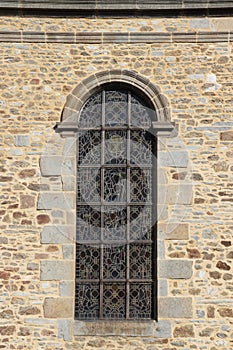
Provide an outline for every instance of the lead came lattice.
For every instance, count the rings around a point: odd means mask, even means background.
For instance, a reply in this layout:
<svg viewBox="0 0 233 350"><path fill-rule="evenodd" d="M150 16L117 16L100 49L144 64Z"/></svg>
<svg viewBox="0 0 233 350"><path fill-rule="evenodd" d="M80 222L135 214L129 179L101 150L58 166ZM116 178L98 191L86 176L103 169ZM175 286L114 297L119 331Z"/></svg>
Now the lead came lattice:
<svg viewBox="0 0 233 350"><path fill-rule="evenodd" d="M151 115L150 110L145 103L129 90L120 90L111 88L97 93L89 98L80 115L80 133L78 145L79 150L77 192L77 242L76 281L76 299L75 314L77 319L89 320L98 319L151 319L153 312L152 308L153 282L153 246L152 185L153 151L154 139L148 131L151 125Z"/></svg>

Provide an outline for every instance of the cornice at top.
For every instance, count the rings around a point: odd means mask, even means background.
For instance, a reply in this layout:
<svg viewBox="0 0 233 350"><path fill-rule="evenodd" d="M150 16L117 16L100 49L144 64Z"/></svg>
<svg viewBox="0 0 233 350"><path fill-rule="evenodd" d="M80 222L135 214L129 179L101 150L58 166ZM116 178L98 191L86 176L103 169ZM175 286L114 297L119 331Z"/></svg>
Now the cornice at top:
<svg viewBox="0 0 233 350"><path fill-rule="evenodd" d="M233 12L233 0L151 0L88 0L90 1L82 0L2 0L0 3L0 14L6 11L14 13L30 13L31 10L33 14L40 13L54 15L62 15L66 12L71 11L71 15L80 15L82 12L96 14L106 13L110 16L119 14L121 13L127 16L131 16L140 13L145 13L148 15L165 13L169 16L197 13L208 15L231 15L231 9Z"/></svg>

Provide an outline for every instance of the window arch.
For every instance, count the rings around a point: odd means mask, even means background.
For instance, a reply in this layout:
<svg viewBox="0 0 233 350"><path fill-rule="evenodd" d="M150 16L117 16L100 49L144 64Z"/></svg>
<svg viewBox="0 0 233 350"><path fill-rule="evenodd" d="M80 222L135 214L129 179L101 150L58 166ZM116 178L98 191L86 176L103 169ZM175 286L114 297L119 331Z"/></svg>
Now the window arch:
<svg viewBox="0 0 233 350"><path fill-rule="evenodd" d="M78 130L77 193L76 293L75 302L75 318L84 320L108 319L150 319L155 317L155 246L156 242L155 235L155 189L156 143L151 131L152 122L157 120L157 116L148 98L128 84L111 83L103 85L101 89L93 93L86 101L80 112Z"/></svg>

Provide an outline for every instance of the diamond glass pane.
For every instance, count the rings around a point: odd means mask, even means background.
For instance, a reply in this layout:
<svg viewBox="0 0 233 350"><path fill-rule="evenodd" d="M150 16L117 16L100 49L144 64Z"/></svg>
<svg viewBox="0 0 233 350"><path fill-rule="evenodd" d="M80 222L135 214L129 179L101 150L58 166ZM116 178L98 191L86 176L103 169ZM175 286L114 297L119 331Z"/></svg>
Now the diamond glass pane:
<svg viewBox="0 0 233 350"><path fill-rule="evenodd" d="M151 318L152 302L152 288L151 284L145 284L141 283L141 284L132 283L131 285L130 283L130 291L129 300L130 304L129 309L129 315L131 319L146 319Z"/></svg>
<svg viewBox="0 0 233 350"><path fill-rule="evenodd" d="M84 106L81 113L79 124L79 128L90 128L99 127L101 126L102 106L102 93L100 92L90 97Z"/></svg>
<svg viewBox="0 0 233 350"><path fill-rule="evenodd" d="M131 130L130 151L130 160L131 164L144 165L152 165L152 160L153 156L152 149L152 139L151 135L147 132L142 130L138 131L133 130L132 132Z"/></svg>
<svg viewBox="0 0 233 350"><path fill-rule="evenodd" d="M124 164L126 163L126 159L127 153L126 154L127 148L127 135L126 131L106 131L105 136L105 163L108 164Z"/></svg>
<svg viewBox="0 0 233 350"><path fill-rule="evenodd" d="M143 239L149 240L153 237L151 237L152 225L152 218L151 207L141 205L143 206L131 206L130 209L130 239L133 240L145 240Z"/></svg>
<svg viewBox="0 0 233 350"><path fill-rule="evenodd" d="M79 165L91 165L100 164L101 146L101 133L98 131L92 130L91 130L80 133L79 138L78 155L79 153L78 161Z"/></svg>
<svg viewBox="0 0 233 350"><path fill-rule="evenodd" d="M76 318L81 319L98 319L100 315L99 314L99 302L100 298L99 285L96 283L91 282L93 283L84 284L78 283L76 287L75 311L75 314Z"/></svg>
<svg viewBox="0 0 233 350"><path fill-rule="evenodd" d="M115 247L109 246L105 246L103 249L103 278L106 279L122 279L126 278L126 246L119 246Z"/></svg>
<svg viewBox="0 0 233 350"><path fill-rule="evenodd" d="M152 272L151 257L152 253L151 249L152 249L151 245L145 244L140 244L142 243L138 244L131 244L130 247L130 252L129 256L130 262L130 278L133 279L141 279L139 280L147 279L151 279L152 277Z"/></svg>
<svg viewBox="0 0 233 350"><path fill-rule="evenodd" d="M126 316L125 308L126 304L125 301L126 297L125 284L121 283L106 283L104 284L103 293L103 317L109 319L124 319Z"/></svg>
<svg viewBox="0 0 233 350"><path fill-rule="evenodd" d="M131 202L134 202L151 203L152 191L151 185L152 187L151 178L151 170L149 169L144 169L137 167L139 168L131 168L130 177L130 194Z"/></svg>
<svg viewBox="0 0 233 350"><path fill-rule="evenodd" d="M115 203L122 202L126 202L127 198L127 173L126 168L122 168L116 167L118 168L106 168L102 171L104 171L104 184L103 182L104 190L104 199L105 201L113 204Z"/></svg>
<svg viewBox="0 0 233 350"><path fill-rule="evenodd" d="M127 229L127 209L123 207L117 206L105 206L104 209L103 217L104 219L103 238L106 242L116 240L114 241L124 240L126 239Z"/></svg>
<svg viewBox="0 0 233 350"><path fill-rule="evenodd" d="M101 198L100 197L100 176L99 172L97 168L80 168L78 173L77 186L78 189L77 194L77 198L78 204L81 203L100 203Z"/></svg>
<svg viewBox="0 0 233 350"><path fill-rule="evenodd" d="M76 270L76 277L79 279L97 279L99 278L100 268L100 250L99 246L93 246L81 244L77 244L76 247L76 254L78 262Z"/></svg>
<svg viewBox="0 0 233 350"><path fill-rule="evenodd" d="M88 206L84 205L82 206L78 206L77 209L77 230L76 237L77 241L86 241L84 240L93 241L100 240L101 236L101 216L100 207Z"/></svg>
<svg viewBox="0 0 233 350"><path fill-rule="evenodd" d="M147 107L141 102L140 103L139 99L134 96L132 96L131 99L131 126L142 128L147 128L151 126L151 118L150 113L151 115L151 110Z"/></svg>
<svg viewBox="0 0 233 350"><path fill-rule="evenodd" d="M118 126L127 125L128 111L128 103L127 105L128 96L126 92L118 91L106 91L105 110L105 125L108 126Z"/></svg>

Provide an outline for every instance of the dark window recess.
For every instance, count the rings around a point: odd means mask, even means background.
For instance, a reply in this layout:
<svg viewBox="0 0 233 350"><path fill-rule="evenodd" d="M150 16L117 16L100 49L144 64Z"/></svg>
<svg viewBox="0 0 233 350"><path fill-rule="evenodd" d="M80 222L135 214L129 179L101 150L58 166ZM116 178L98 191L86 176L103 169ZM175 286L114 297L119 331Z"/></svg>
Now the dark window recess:
<svg viewBox="0 0 233 350"><path fill-rule="evenodd" d="M84 320L105 319L113 320L134 319L150 319L154 318L155 302L155 261L154 212L154 190L152 185L154 181L155 153L155 141L150 131L151 121L155 114L147 104L131 91L109 88L93 95L87 100L80 114L78 147L77 196L77 236L76 259L76 292L75 313L76 319Z"/></svg>

